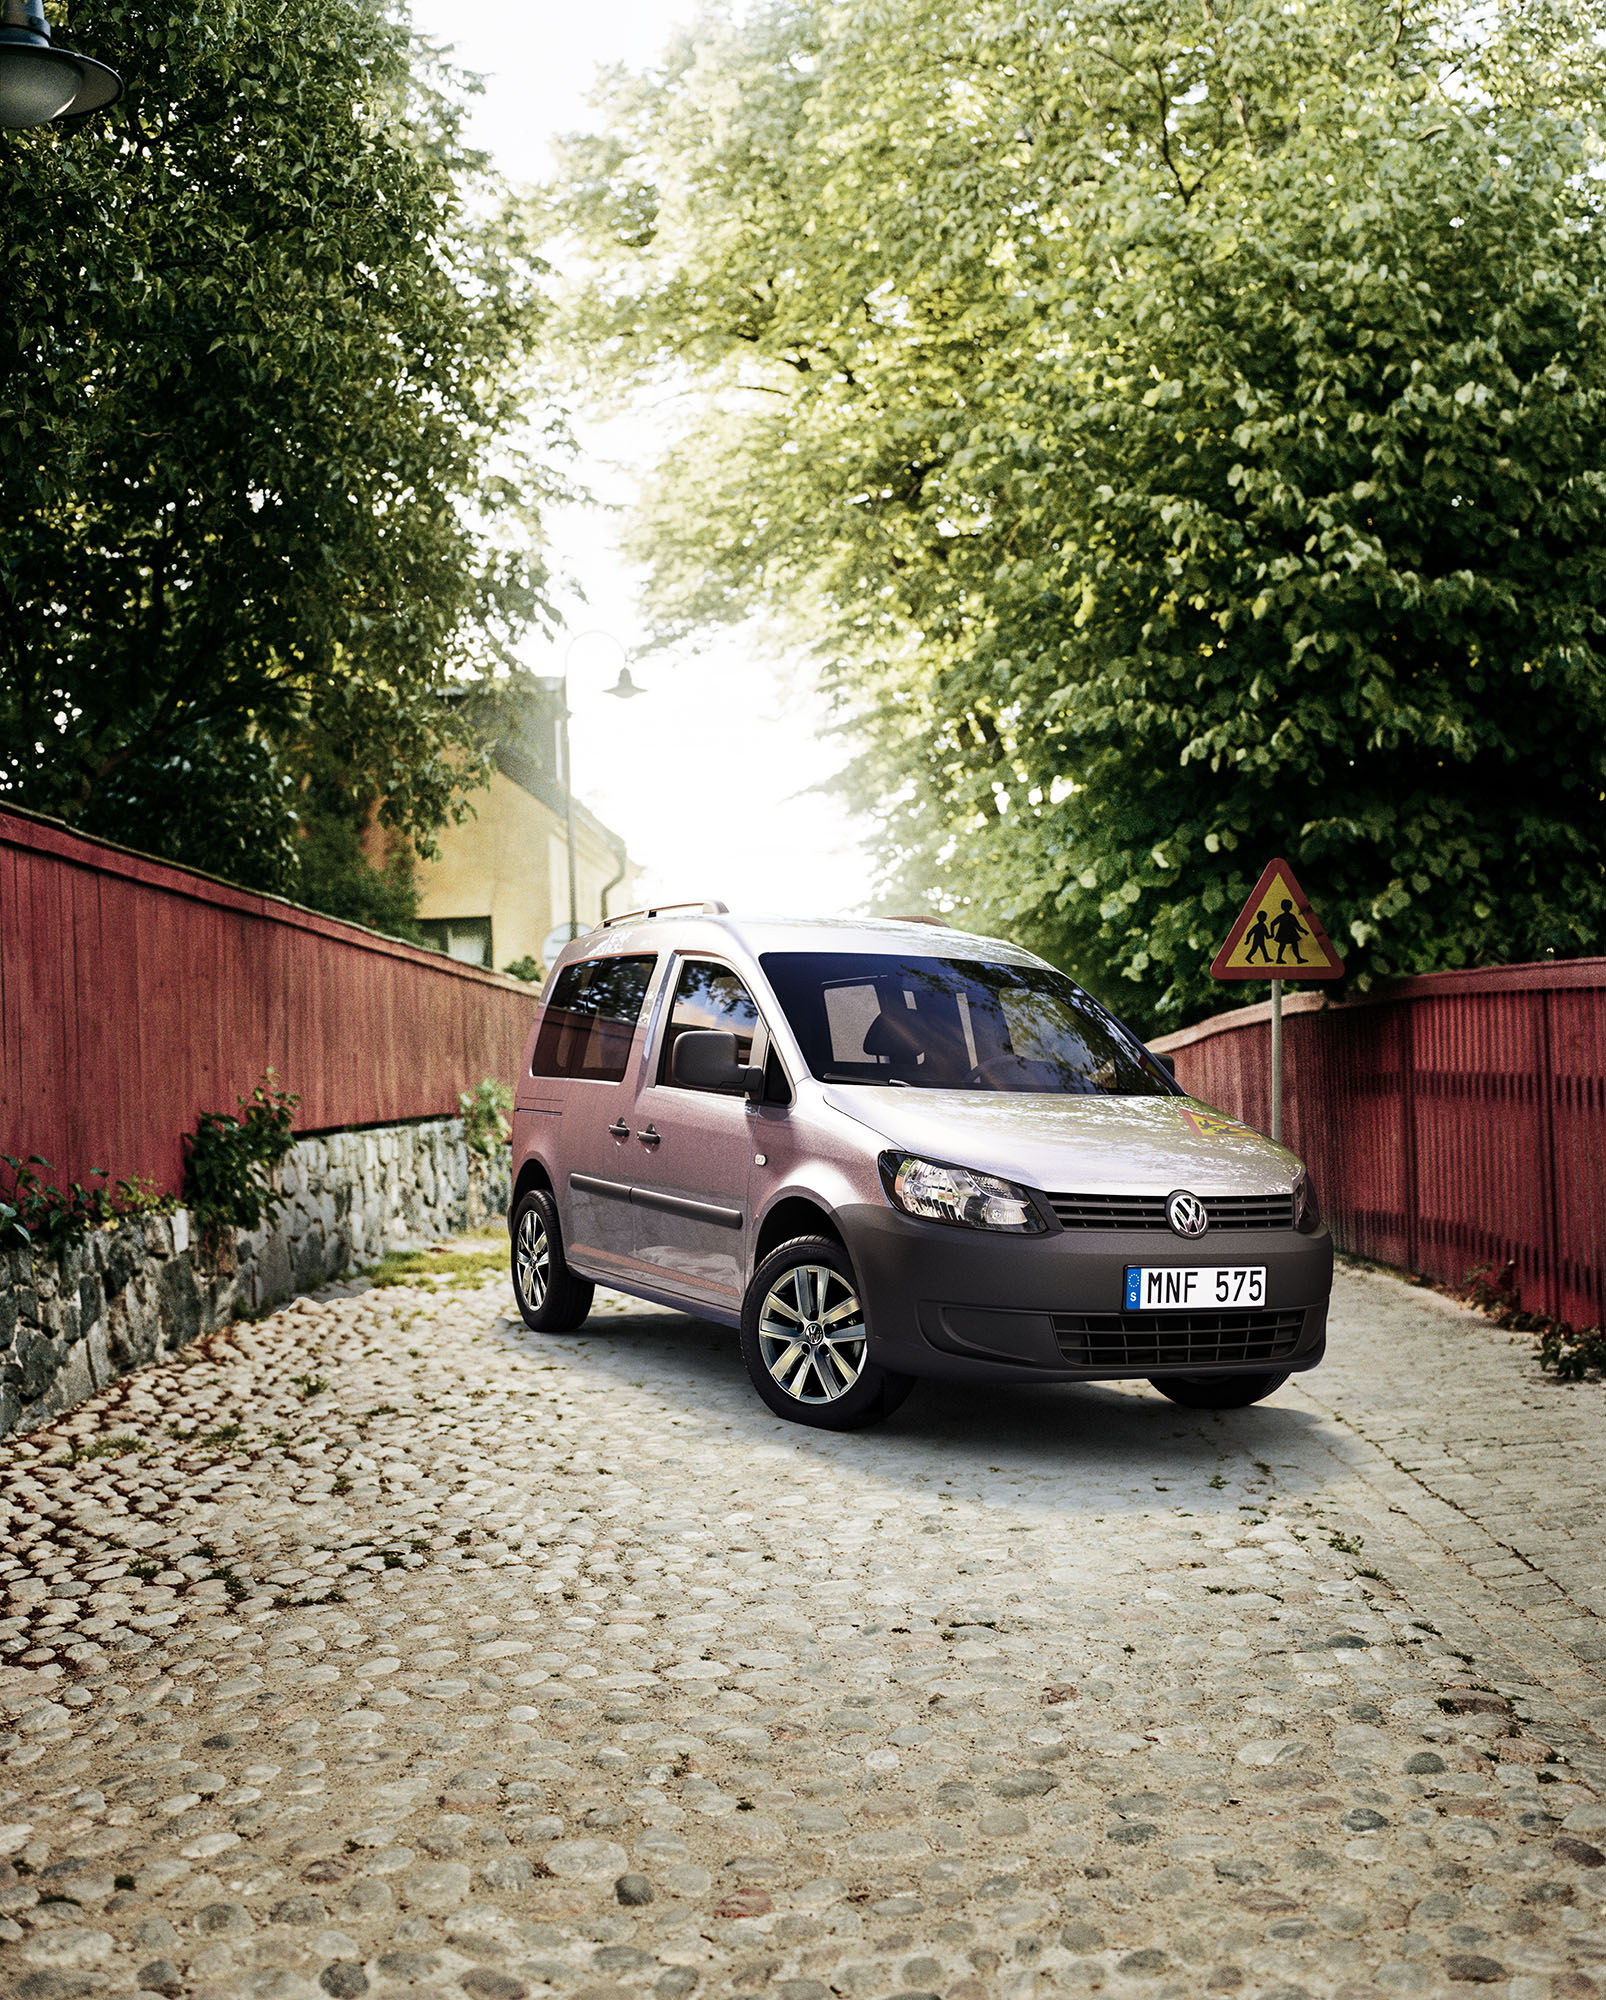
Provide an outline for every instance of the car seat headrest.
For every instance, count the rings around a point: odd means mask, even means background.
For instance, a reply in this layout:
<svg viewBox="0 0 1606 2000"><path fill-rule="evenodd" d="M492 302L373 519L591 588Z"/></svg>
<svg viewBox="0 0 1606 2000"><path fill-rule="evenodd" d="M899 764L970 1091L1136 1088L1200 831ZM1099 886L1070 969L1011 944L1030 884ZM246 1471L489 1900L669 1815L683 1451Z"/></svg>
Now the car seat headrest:
<svg viewBox="0 0 1606 2000"><path fill-rule="evenodd" d="M895 1063L914 1064L926 1053L927 1040L918 1017L906 1009L884 1010L879 1013L866 1032L862 1044L865 1055L872 1058L885 1058Z"/></svg>

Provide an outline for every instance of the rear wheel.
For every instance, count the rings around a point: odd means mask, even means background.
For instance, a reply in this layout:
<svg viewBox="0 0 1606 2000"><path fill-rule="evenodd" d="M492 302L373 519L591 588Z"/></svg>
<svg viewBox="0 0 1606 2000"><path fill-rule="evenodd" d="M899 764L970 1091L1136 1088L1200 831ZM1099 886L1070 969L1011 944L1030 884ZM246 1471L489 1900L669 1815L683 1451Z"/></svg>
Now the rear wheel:
<svg viewBox="0 0 1606 2000"><path fill-rule="evenodd" d="M846 1431L868 1427L885 1419L902 1403L914 1385L911 1377L882 1369L869 1359L868 1333L853 1267L842 1246L828 1237L795 1238L765 1257L755 1273L744 1298L741 1339L743 1357L759 1395L778 1415L812 1427Z"/></svg>
<svg viewBox="0 0 1606 2000"><path fill-rule="evenodd" d="M511 1233L512 1282L520 1312L527 1327L540 1332L564 1332L576 1328L586 1319L593 1301L595 1285L572 1274L563 1259L560 1229L555 1202L548 1191L536 1188L521 1198L514 1212Z"/></svg>
<svg viewBox="0 0 1606 2000"><path fill-rule="evenodd" d="M1151 1385L1172 1401L1191 1408L1208 1409L1232 1409L1250 1406L1272 1394L1288 1380L1287 1371L1202 1377L1184 1376L1149 1378Z"/></svg>

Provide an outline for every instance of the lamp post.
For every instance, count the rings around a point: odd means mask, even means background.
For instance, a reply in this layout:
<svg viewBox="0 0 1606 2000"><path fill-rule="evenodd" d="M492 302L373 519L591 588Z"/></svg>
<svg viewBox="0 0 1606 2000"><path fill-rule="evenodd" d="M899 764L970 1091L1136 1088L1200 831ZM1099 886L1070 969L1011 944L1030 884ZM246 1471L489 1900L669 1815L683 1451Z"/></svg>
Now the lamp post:
<svg viewBox="0 0 1606 2000"><path fill-rule="evenodd" d="M599 906L600 915L605 921L608 914L608 899L610 894L624 879L628 866L627 844L621 839L618 851L618 871L600 891ZM603 691L608 695L627 701L648 692L633 681L628 664L621 667L617 683Z"/></svg>
<svg viewBox="0 0 1606 2000"><path fill-rule="evenodd" d="M579 934L577 880L577 864L569 725L571 714L568 699L569 662L576 647L589 638L608 638L624 652L624 648L613 635L599 629L578 634L565 650L563 675L543 678L543 686L558 697L559 757L564 797L568 896L568 936L571 940ZM622 664L616 683L602 691L607 695L626 700L649 692L634 682L628 664ZM604 916L607 893L622 879L623 869L603 891Z"/></svg>
<svg viewBox="0 0 1606 2000"><path fill-rule="evenodd" d="M41 0L0 0L0 129L28 129L56 122L73 123L115 102L124 89L119 75L104 63L53 43Z"/></svg>

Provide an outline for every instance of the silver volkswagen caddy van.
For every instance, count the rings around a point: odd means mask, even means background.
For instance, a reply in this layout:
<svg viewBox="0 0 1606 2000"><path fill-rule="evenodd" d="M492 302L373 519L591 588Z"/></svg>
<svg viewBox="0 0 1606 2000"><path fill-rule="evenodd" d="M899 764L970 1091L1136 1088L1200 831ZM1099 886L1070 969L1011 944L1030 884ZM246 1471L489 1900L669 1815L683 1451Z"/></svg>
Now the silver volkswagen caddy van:
<svg viewBox="0 0 1606 2000"><path fill-rule="evenodd" d="M774 1412L808 1425L851 1430L888 1416L920 1377L1020 1384L1139 1376L1177 1402L1211 1409L1250 1405L1323 1357L1333 1252L1307 1172L1287 1150L1187 1097L1163 1061L1067 976L1011 944L919 922L745 920L710 902L615 917L565 948L550 973L515 1092L511 1221L513 1285L526 1324L539 1331L569 1331L586 1319L597 1283L737 1329L754 1387Z"/></svg>

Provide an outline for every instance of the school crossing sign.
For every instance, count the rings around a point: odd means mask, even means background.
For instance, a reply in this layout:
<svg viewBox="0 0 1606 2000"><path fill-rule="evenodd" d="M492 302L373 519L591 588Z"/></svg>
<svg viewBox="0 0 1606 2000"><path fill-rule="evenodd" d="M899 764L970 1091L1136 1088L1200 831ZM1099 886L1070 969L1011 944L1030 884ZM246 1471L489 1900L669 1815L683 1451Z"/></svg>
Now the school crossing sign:
<svg viewBox="0 0 1606 2000"><path fill-rule="evenodd" d="M1211 966L1211 976L1218 980L1322 981L1342 978L1344 966L1287 862L1279 858L1269 862Z"/></svg>

